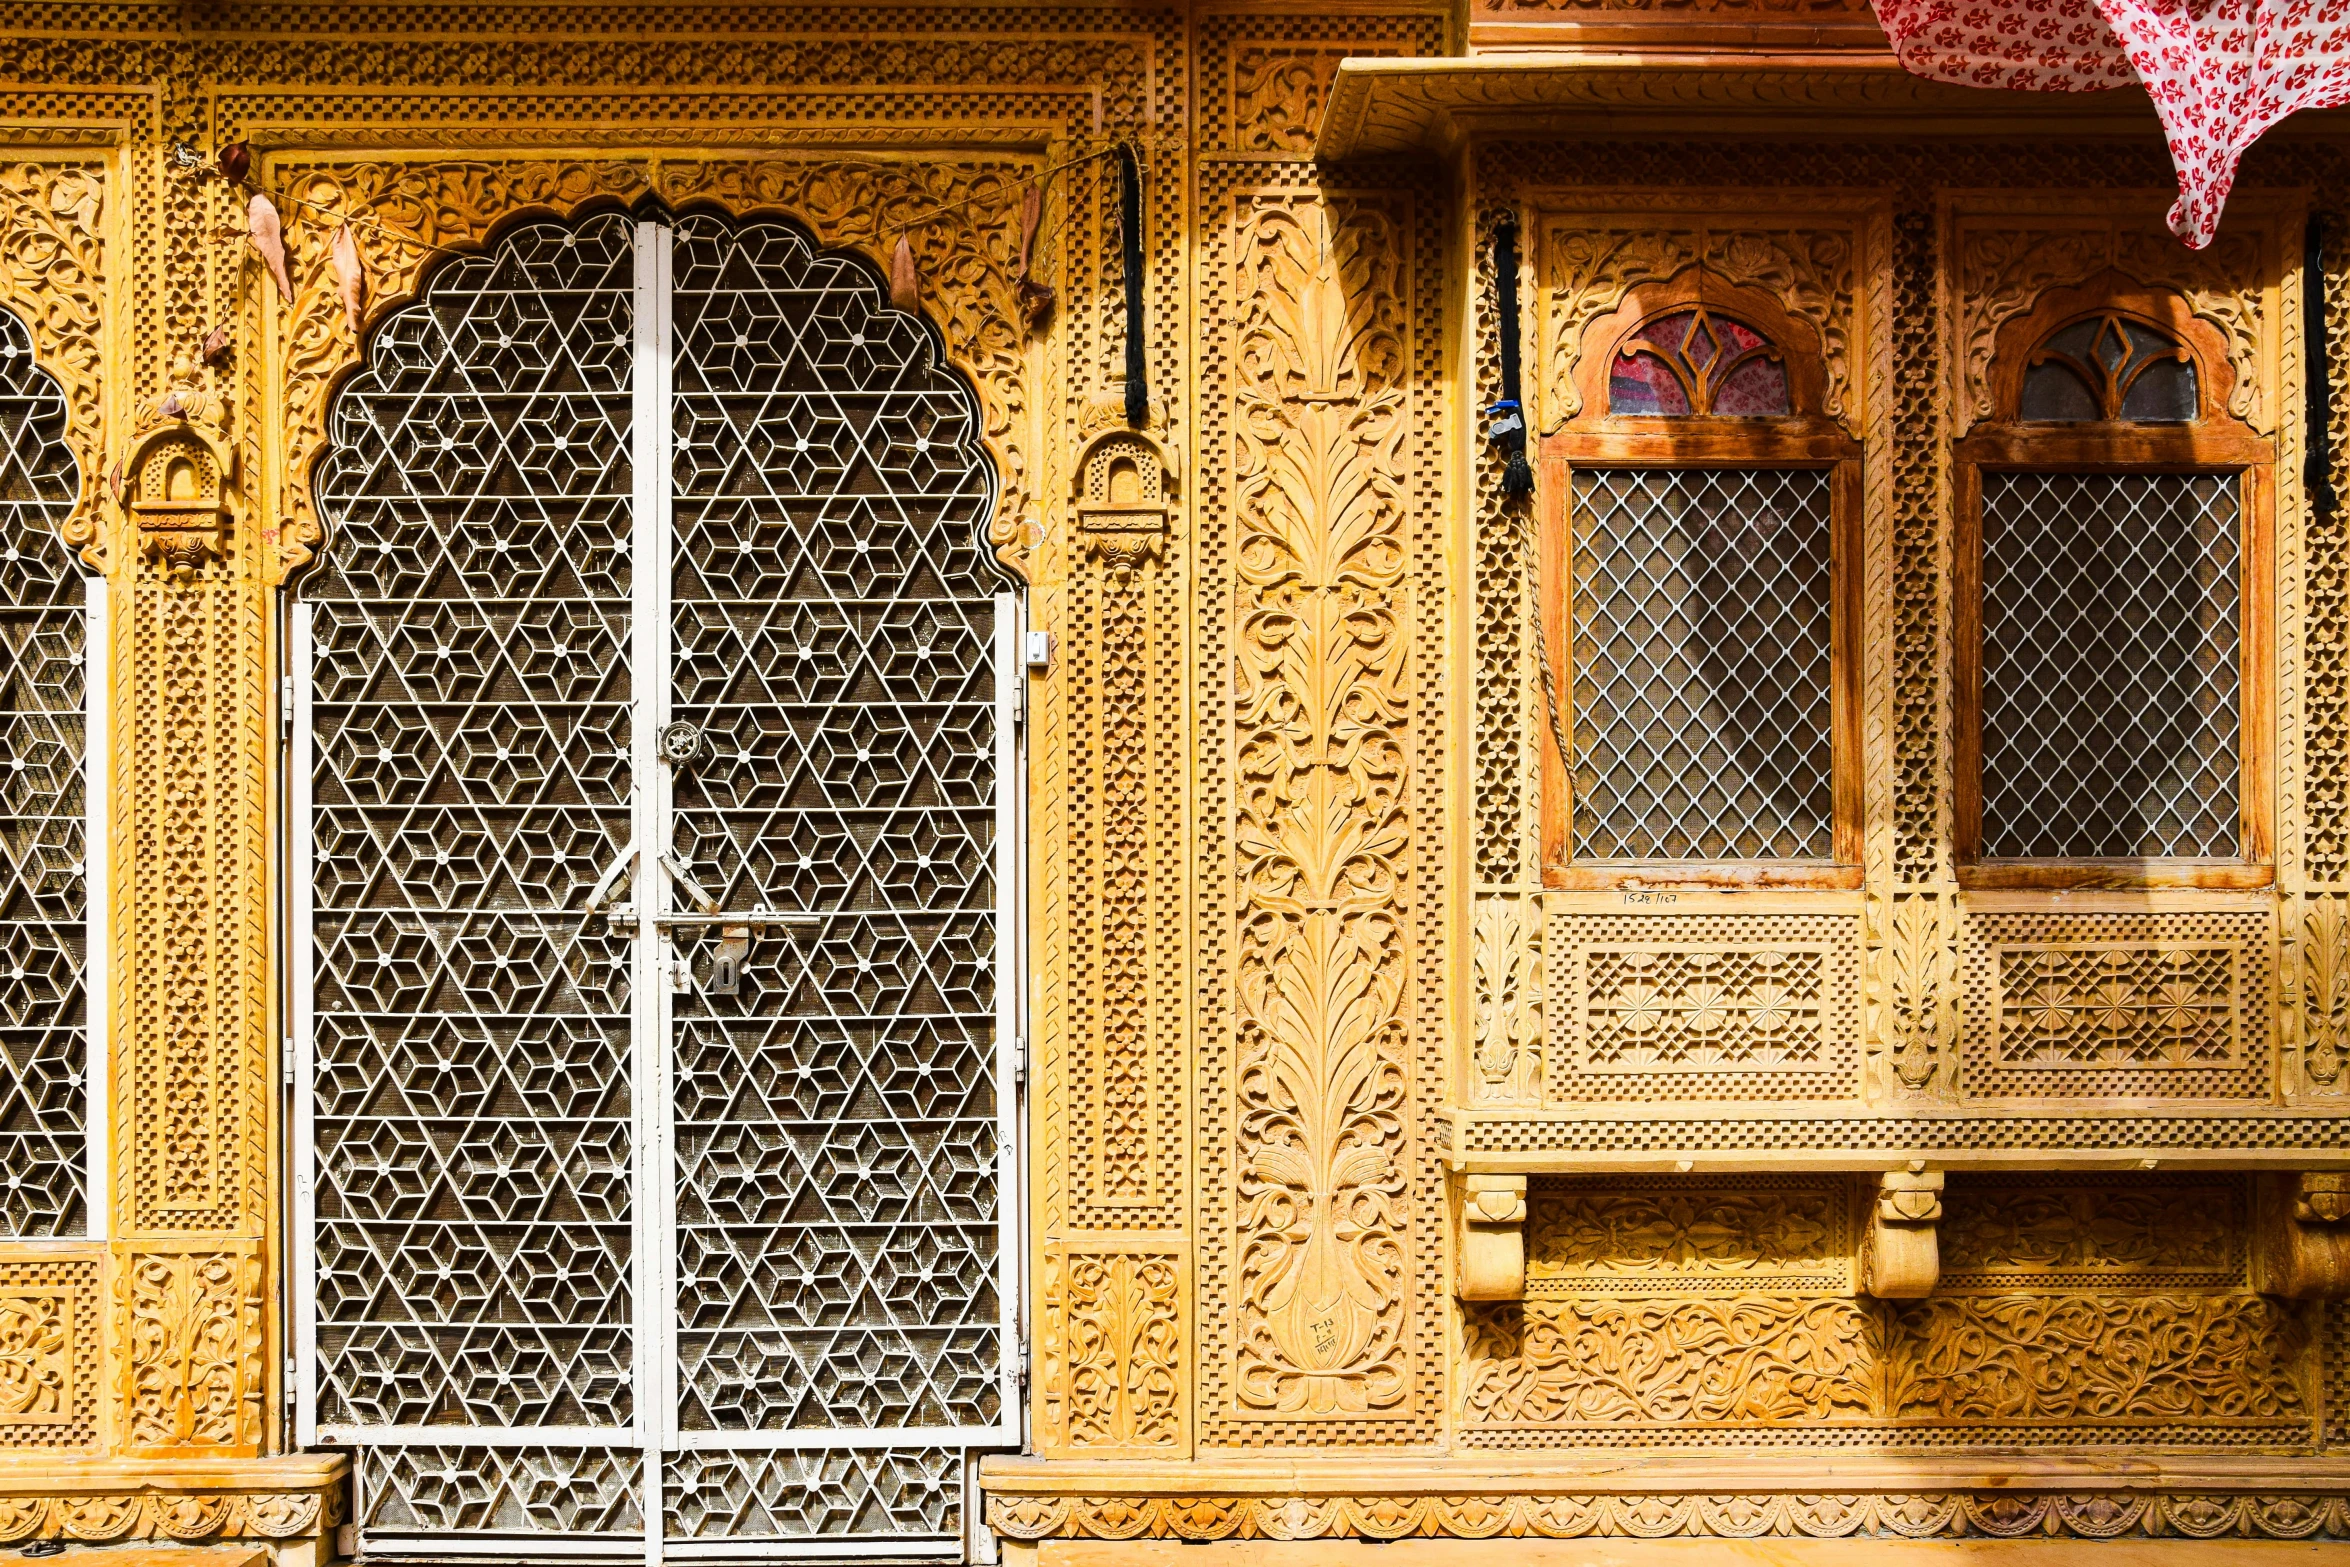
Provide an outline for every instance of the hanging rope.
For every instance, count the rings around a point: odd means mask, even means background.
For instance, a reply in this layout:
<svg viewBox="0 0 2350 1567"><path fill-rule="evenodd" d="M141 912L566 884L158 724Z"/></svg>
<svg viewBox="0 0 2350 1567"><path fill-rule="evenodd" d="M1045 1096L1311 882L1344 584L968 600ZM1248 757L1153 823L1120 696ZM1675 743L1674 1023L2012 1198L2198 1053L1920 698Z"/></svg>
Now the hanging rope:
<svg viewBox="0 0 2350 1567"><path fill-rule="evenodd" d="M1140 168L1131 148L1123 144L1114 149L1121 176L1120 207L1121 254L1125 301L1125 418L1130 427L1140 428L1149 422L1149 396L1147 380L1143 275L1142 188Z"/></svg>
<svg viewBox="0 0 2350 1567"><path fill-rule="evenodd" d="M2303 355L2307 430L2304 483L2312 518L2322 523L2333 521L2339 501L2334 487L2331 445L2332 406L2331 357L2327 321L2330 279L2325 262L2326 223L2322 216L2312 213L2306 226L2303 289Z"/></svg>
<svg viewBox="0 0 2350 1567"><path fill-rule="evenodd" d="M1494 419L1486 434L1496 452L1506 460L1502 480L1502 506L1513 515L1525 575L1534 579L1540 571L1540 543L1531 500L1536 484L1527 455L1528 430L1523 416L1521 390L1521 318L1519 292L1518 228L1514 215L1505 216L1495 228L1492 256L1496 287L1500 399L1486 410ZM1570 760L1555 668L1550 655L1544 616L1539 604L1532 618L1533 643L1547 732L1563 768Z"/></svg>

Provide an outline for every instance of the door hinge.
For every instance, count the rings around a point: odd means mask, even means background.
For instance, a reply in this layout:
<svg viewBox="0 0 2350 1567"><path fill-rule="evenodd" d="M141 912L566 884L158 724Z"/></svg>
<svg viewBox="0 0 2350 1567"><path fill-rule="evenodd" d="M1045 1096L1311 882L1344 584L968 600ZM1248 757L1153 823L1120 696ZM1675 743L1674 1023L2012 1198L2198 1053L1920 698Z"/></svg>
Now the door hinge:
<svg viewBox="0 0 2350 1567"><path fill-rule="evenodd" d="M281 738L291 738L296 704L296 680L292 674L281 676L280 687L280 706Z"/></svg>
<svg viewBox="0 0 2350 1567"><path fill-rule="evenodd" d="M296 1084L294 1039L289 1035L282 1040L281 1070L281 1079L284 1086L290 1090Z"/></svg>
<svg viewBox="0 0 2350 1567"><path fill-rule="evenodd" d="M290 1412L300 1401L299 1363L296 1356L289 1354L285 1358L285 1370L284 1387L286 1404Z"/></svg>
<svg viewBox="0 0 2350 1567"><path fill-rule="evenodd" d="M1025 1392L1029 1388L1031 1375L1031 1351L1024 1342L1019 1351L1018 1374L1019 1387Z"/></svg>
<svg viewBox="0 0 2350 1567"><path fill-rule="evenodd" d="M1025 1036L1015 1036L1013 1042L1014 1049L1013 1078L1015 1091L1025 1091L1029 1072L1029 1044Z"/></svg>

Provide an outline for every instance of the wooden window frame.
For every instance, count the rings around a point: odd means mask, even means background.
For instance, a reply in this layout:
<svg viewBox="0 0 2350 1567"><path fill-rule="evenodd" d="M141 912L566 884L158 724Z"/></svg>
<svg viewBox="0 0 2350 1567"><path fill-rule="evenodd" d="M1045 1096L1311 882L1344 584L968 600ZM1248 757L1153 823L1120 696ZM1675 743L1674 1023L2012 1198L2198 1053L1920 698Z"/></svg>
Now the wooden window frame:
<svg viewBox="0 0 2350 1567"><path fill-rule="evenodd" d="M2270 443L2226 411L2234 371L2219 331L2194 317L2183 299L2110 272L2081 286L2051 291L2027 314L2009 322L1997 336L1989 383L1997 416L1955 443L1956 877L1964 887L2016 889L2263 888L2274 883L2274 452ZM1981 849L1983 624L1982 475L1987 471L2233 475L2239 482L2239 856L2232 858L1983 858ZM2033 351L2054 333L2084 318L2108 312L2151 325L2185 344L2195 365L2197 416L2188 423L2026 422L2015 416Z"/></svg>
<svg viewBox="0 0 2350 1567"><path fill-rule="evenodd" d="M1863 884L1862 732L1863 492L1860 440L1823 410L1826 374L1817 330L1764 290L1726 284L1690 270L1667 282L1634 286L1614 311L1590 324L1575 377L1582 412L1540 441L1538 612L1550 663L1543 702L1554 691L1562 708L1555 727L1542 723L1539 826L1543 884L1548 888L1622 891L1763 888L1855 889ZM1801 860L1575 860L1572 851L1573 775L1552 734L1573 735L1573 473L1577 467L1675 469L1808 469L1830 473L1830 716L1832 856ZM1622 345L1660 316L1697 307L1749 324L1781 351L1793 413L1767 418L1716 416L1617 416L1608 412L1608 373Z"/></svg>

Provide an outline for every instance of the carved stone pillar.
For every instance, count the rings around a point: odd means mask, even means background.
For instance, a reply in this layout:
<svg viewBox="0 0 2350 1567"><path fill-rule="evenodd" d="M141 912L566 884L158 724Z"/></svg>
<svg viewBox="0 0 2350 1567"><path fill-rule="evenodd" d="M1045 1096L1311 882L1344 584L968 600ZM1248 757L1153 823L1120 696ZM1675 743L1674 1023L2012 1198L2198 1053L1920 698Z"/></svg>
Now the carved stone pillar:
<svg viewBox="0 0 2350 1567"><path fill-rule="evenodd" d="M1861 1286L1867 1294L1888 1299L1918 1299L1931 1294L1940 1274L1937 1225L1942 1215L1943 1172L1926 1170L1915 1160L1907 1170L1883 1172L1873 1201L1862 1251Z"/></svg>

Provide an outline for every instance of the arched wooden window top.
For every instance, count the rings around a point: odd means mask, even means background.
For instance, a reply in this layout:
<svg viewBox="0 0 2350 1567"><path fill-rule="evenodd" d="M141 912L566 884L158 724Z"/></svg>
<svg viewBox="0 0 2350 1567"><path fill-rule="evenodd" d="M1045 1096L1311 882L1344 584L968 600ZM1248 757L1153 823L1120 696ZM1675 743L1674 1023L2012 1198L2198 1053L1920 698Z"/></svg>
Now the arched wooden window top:
<svg viewBox="0 0 2350 1567"><path fill-rule="evenodd" d="M1658 316L1642 324L1620 344L1609 367L1608 405L1611 415L1655 417L1783 417L1793 412L1785 357L1780 348L1747 323L1697 305Z"/></svg>
<svg viewBox="0 0 2350 1567"><path fill-rule="evenodd" d="M2024 421L2062 423L2117 421L2152 423L2186 423L2195 420L2199 406L2196 364L2192 353L2177 337L2150 322L2111 309L2071 321L2050 333L2028 357L2019 392L2016 417Z"/></svg>

